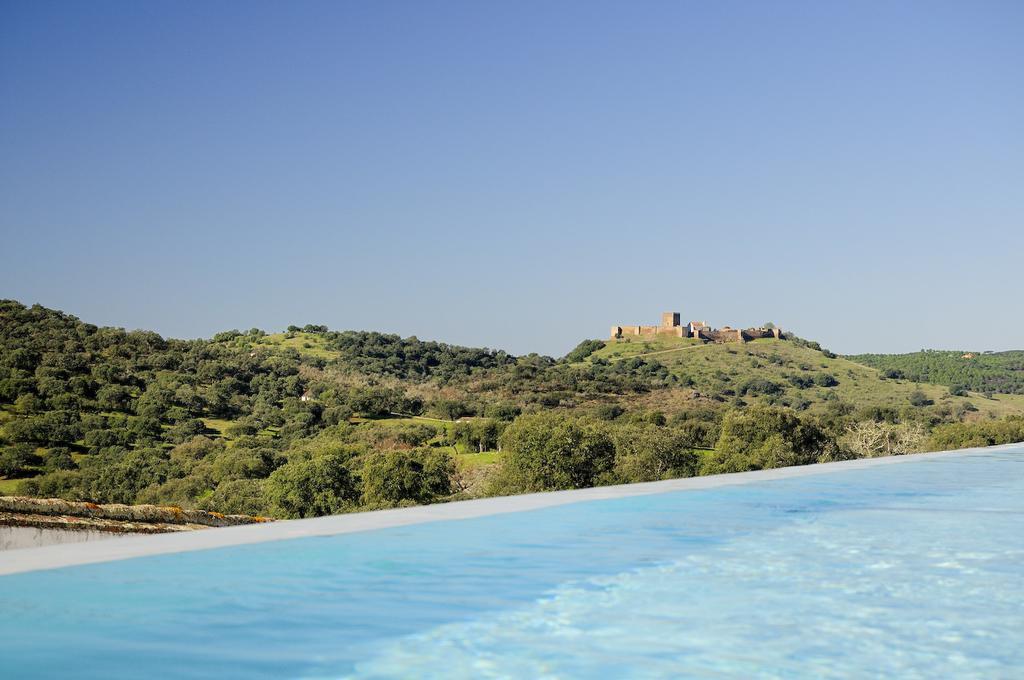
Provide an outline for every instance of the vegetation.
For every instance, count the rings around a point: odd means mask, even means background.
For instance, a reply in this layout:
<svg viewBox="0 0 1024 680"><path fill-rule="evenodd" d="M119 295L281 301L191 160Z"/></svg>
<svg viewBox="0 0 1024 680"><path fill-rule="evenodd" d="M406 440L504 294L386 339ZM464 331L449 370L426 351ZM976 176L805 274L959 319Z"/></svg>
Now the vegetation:
<svg viewBox="0 0 1024 680"><path fill-rule="evenodd" d="M990 352L974 352L924 350L915 353L890 355L866 354L847 357L853 361L879 369L887 378L933 383L950 387L958 394L969 390L982 393L1024 394L1024 351Z"/></svg>
<svg viewBox="0 0 1024 680"><path fill-rule="evenodd" d="M1020 368L1011 363L987 365L984 384L957 377L954 387L912 381L909 366L874 368L835 355L806 340L760 340L745 344L705 344L695 340L664 337L583 342L560 360L534 354L518 357L497 350L468 348L377 333L333 332L320 325L293 326L283 333L226 331L208 340L173 340L149 332L97 327L57 311L0 300L0 492L98 502L151 503L232 513L301 517L471 497L641 481L1024 440L1024 394L977 394L976 384L1013 386Z"/></svg>

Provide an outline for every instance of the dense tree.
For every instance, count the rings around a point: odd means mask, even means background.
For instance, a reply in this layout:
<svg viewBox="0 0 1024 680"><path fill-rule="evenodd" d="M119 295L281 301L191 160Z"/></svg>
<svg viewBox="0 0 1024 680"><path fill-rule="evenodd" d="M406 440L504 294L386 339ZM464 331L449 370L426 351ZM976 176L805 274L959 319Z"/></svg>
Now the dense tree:
<svg viewBox="0 0 1024 680"><path fill-rule="evenodd" d="M808 464L831 452L835 447L835 441L814 423L804 421L794 413L785 409L763 407L727 413L722 423L721 433L712 455L707 458L704 465L704 473L736 472Z"/></svg>
<svg viewBox="0 0 1024 680"><path fill-rule="evenodd" d="M361 496L359 486L348 466L358 452L340 449L335 452L312 458L290 461L273 472L268 479L265 487L268 500L277 513L284 517L298 518L339 513L355 509Z"/></svg>
<svg viewBox="0 0 1024 680"><path fill-rule="evenodd" d="M504 488L517 491L539 491L590 487L611 480L610 473L614 464L615 452L614 444L606 429L595 422L553 414L522 416L507 427L501 438L504 455L501 465L499 484Z"/></svg>
<svg viewBox="0 0 1024 680"><path fill-rule="evenodd" d="M584 340L564 357L564 361L570 363L578 362L582 361L605 346L605 342L598 340Z"/></svg>
<svg viewBox="0 0 1024 680"><path fill-rule="evenodd" d="M992 421L982 421L971 423L957 423L940 425L932 431L928 448L932 450L945 450L1020 442L1024 442L1024 417L1014 416L1002 420Z"/></svg>
<svg viewBox="0 0 1024 680"><path fill-rule="evenodd" d="M29 467L36 464L38 460L33 447L27 444L13 444L0 449L0 476L4 476L10 478L21 476L27 471Z"/></svg>
<svg viewBox="0 0 1024 680"><path fill-rule="evenodd" d="M693 449L700 444L693 439L692 432L674 427L664 427L653 425L632 425L614 428L615 459L614 471L618 481L627 483L693 476L699 472L700 457Z"/></svg>
<svg viewBox="0 0 1024 680"><path fill-rule="evenodd" d="M453 438L458 442L481 453L485 451L493 450L499 448L499 438L504 428L504 424L492 419L484 418L479 418L457 423L453 429Z"/></svg>
<svg viewBox="0 0 1024 680"><path fill-rule="evenodd" d="M446 451L426 448L405 451L399 450L373 453L366 458L361 471L362 487L361 502L371 507L386 507L404 504L427 503L452 494L452 479L455 472L455 462Z"/></svg>
<svg viewBox="0 0 1024 680"><path fill-rule="evenodd" d="M887 378L896 379L906 378L915 382L926 382L980 392L991 392L1024 394L1024 351L990 352L974 352L923 350L915 353L891 355L867 354L847 357L857 362L880 369Z"/></svg>

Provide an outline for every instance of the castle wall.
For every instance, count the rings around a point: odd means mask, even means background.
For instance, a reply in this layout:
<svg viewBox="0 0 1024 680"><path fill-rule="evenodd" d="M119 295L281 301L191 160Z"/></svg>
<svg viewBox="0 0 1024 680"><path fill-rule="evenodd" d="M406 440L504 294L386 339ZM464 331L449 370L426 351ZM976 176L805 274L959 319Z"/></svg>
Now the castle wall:
<svg viewBox="0 0 1024 680"><path fill-rule="evenodd" d="M682 326L669 327L653 326L624 325L626 326L611 326L610 338L629 337L653 337L659 335L669 335L677 337L688 337L686 328Z"/></svg>
<svg viewBox="0 0 1024 680"><path fill-rule="evenodd" d="M630 337L649 337L661 335L669 335L682 338L692 337L717 342L741 342L763 338L783 339L781 328L760 328L734 329L727 326L720 329L713 329L700 322L692 322L687 326L680 325L680 313L668 312L662 314L660 326L627 325L611 327L611 338Z"/></svg>
<svg viewBox="0 0 1024 680"><path fill-rule="evenodd" d="M778 329L769 329L757 328L739 329L725 328L713 330L703 329L700 332L700 337L715 342L743 342L763 338L781 338L781 331Z"/></svg>

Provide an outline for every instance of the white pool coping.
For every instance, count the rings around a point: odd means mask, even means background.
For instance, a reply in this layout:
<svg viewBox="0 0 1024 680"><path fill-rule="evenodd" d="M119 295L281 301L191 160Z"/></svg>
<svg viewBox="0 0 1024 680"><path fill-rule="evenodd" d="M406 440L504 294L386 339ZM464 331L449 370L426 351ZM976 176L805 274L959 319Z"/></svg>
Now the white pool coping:
<svg viewBox="0 0 1024 680"><path fill-rule="evenodd" d="M924 461L937 458L961 457L984 452L1021 448L1021 443L900 456L872 458L757 471L686 478L662 481L461 501L423 506L366 512L179 533L123 537L89 542L0 551L0 576L18 573L189 551L204 550L290 539L329 536L440 521L462 520L492 515L533 510L575 503L690 490L697 490L808 476L894 464Z"/></svg>

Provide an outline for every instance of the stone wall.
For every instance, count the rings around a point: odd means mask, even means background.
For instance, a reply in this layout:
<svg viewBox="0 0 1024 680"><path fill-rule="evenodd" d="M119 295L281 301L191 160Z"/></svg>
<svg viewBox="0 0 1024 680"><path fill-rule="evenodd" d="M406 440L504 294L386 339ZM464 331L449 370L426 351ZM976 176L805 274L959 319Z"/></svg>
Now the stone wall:
<svg viewBox="0 0 1024 680"><path fill-rule="evenodd" d="M782 331L777 328L760 328L734 329L727 326L720 329L712 329L702 322L692 322L686 326L680 325L681 315L677 312L663 312L661 318L661 326L628 325L611 327L610 337L614 339L632 337L650 337L660 335L670 335L682 338L691 337L716 342L741 342L763 338L783 339ZM690 326L696 326L691 332Z"/></svg>
<svg viewBox="0 0 1024 680"><path fill-rule="evenodd" d="M681 326L670 327L656 326L641 326L632 325L628 326L615 326L611 327L610 337L614 339L624 337L653 337L659 335L672 335L678 337L688 337L685 327Z"/></svg>
<svg viewBox="0 0 1024 680"><path fill-rule="evenodd" d="M26 497L0 497L0 550L92 540L126 534L150 534L200 530L215 527L235 526L270 521L266 518L223 514L198 510L187 510L172 506L98 504L68 501L61 499L41 499Z"/></svg>

